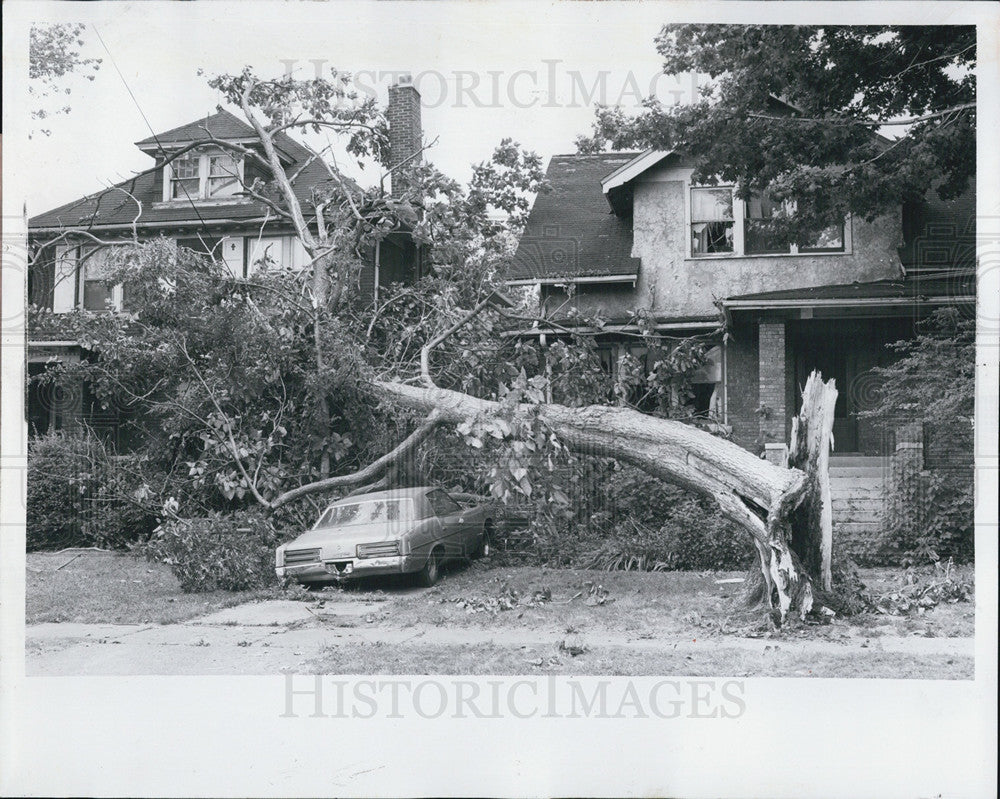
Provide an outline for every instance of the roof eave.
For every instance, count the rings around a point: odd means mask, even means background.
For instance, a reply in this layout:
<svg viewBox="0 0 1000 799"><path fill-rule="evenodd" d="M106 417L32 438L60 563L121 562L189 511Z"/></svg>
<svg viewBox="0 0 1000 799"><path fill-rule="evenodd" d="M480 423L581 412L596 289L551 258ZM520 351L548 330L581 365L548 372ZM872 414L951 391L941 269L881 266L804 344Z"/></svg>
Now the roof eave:
<svg viewBox="0 0 1000 799"><path fill-rule="evenodd" d="M535 278L519 278L505 281L505 285L512 286L544 285L579 284L624 283L636 284L638 276L638 270L634 273L607 275L577 276L566 276Z"/></svg>
<svg viewBox="0 0 1000 799"><path fill-rule="evenodd" d="M722 300L721 304L724 308L736 311L743 311L813 307L844 307L890 305L894 306L921 303L942 304L975 302L975 295L958 296L954 295L938 295L936 296L848 298L815 298L759 300Z"/></svg>
<svg viewBox="0 0 1000 799"><path fill-rule="evenodd" d="M637 156L602 179L602 190L606 194L612 189L626 184L657 164L668 156L675 154L674 150L661 150L649 149Z"/></svg>

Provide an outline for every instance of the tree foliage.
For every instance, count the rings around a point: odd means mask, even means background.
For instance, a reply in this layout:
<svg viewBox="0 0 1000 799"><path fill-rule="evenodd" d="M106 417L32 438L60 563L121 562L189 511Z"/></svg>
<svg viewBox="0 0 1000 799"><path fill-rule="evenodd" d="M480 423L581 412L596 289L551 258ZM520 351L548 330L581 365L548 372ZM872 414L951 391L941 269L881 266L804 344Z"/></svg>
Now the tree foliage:
<svg viewBox="0 0 1000 799"><path fill-rule="evenodd" d="M475 165L468 188L426 163L406 163L406 190L387 193L384 178L365 188L339 174L331 148L314 154L330 175L304 201L290 190L292 175L268 153L278 135L297 129L332 131L359 160L385 156L386 127L381 109L349 92L349 75L333 71L329 78L263 80L247 68L237 75L213 77L209 82L240 107L258 131L259 147L219 143L262 166L265 175L243 184L244 193L261 200L296 230L311 259L307 269L295 271L267 261L247 280L234 279L223 264L161 238L108 248L108 284L121 284L130 311L115 313L76 312L56 315L32 308L31 327L80 342L93 356L80 364L52 368L40 380L69 385L84 379L102 405L122 410L137 429L147 455L149 497L184 513L204 513L273 500L291 489L361 469L405 437L412 417L382 404L370 391L371 380L413 373L425 343L496 291L501 263L510 253L533 194L545 188L540 158L505 138L488 161ZM538 354L500 335L497 314L488 310L441 346L433 367L443 382L496 398ZM426 253L423 275L416 283L383 286L376 301L360 292L359 278L380 240L404 230Z"/></svg>
<svg viewBox="0 0 1000 799"><path fill-rule="evenodd" d="M416 420L381 401L370 389L376 380L405 379L422 368L422 349L436 340L428 365L439 385L501 402L506 411L495 419L471 421L461 434L472 447L489 450L480 474L496 496L543 498L553 509L566 508L565 483L574 461L551 433L540 428L532 410L551 400L575 407L612 400L625 404L666 391L674 400L657 406L664 415L675 415L685 393L666 390L703 363L704 344L664 340L642 323L644 343L664 352L649 374L627 369L629 385L616 386L598 358L593 336L601 331L600 319L544 350L537 342L503 334L534 319L529 303L511 308L494 298L534 194L547 189L540 158L504 138L488 160L474 166L469 186L463 186L424 161L387 166L382 179L365 188L341 176L331 147L315 153L329 173L305 201L291 189L291 174L269 153L276 137L293 130L330 131L358 161L385 156L386 121L379 107L351 93L349 76L334 70L328 78L264 80L248 69L209 80L256 128L260 147L214 141L261 166L263 173L242 187L295 229L310 258L306 270L293 271L268 261L247 280L234 279L224 266L162 238L110 249L108 284L122 284L130 312L50 314L34 308L31 327L81 342L94 356L77 366L51 370L41 380L87 381L102 404L123 409L140 431L151 466L150 495L187 514L229 509L255 502L268 508L302 487L356 474L406 436ZM402 230L424 249L425 270L417 282L382 287L376 301L360 292L360 275L380 241ZM384 176L406 170L402 191L386 192ZM336 483L341 492L355 483Z"/></svg>
<svg viewBox="0 0 1000 799"><path fill-rule="evenodd" d="M876 556L911 563L924 563L953 557L959 560L971 559L973 551L975 495L974 490L975 322L952 308L940 309L922 324L915 338L892 345L900 357L891 365L873 370L882 382L875 407L863 414L891 429L910 429L922 439L930 462L899 460L892 475L887 531Z"/></svg>
<svg viewBox="0 0 1000 799"><path fill-rule="evenodd" d="M94 81L96 72L100 67L101 59L82 56L79 49L84 46L83 33L86 27L81 23L60 23L49 25L33 25L30 30L29 53L29 93L38 106L31 109L32 119L43 120L53 115L67 113L71 110L68 104L53 108L47 108L53 98L66 97L71 93L71 87L63 85L68 75L77 74L90 81ZM43 130L46 136L51 131Z"/></svg>
<svg viewBox="0 0 1000 799"><path fill-rule="evenodd" d="M711 78L696 103L667 107L650 97L639 114L629 115L619 108L599 107L591 136L578 139L581 151L646 147L680 151L696 162L695 180L710 183L720 180L737 184L740 195L766 191L774 200L794 202L780 227L804 241L809 233L839 222L850 212L870 219L904 201L921 199L933 185L944 199L960 195L975 172L975 92L976 36L973 26L780 26L688 24L664 26L655 41L667 74L695 72Z"/></svg>

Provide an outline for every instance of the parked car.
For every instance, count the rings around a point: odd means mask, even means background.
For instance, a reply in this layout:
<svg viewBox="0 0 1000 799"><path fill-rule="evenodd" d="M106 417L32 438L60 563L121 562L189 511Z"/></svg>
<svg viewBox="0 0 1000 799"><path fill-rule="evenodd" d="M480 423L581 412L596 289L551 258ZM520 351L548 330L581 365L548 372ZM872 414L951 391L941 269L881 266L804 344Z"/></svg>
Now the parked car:
<svg viewBox="0 0 1000 799"><path fill-rule="evenodd" d="M276 549L276 575L303 583L315 583L355 579L377 575L417 573L422 584L430 587L438 581L442 564L449 560L480 557L490 553L494 524L491 509L487 506L464 507L441 488L419 487L364 494L343 499L327 506L312 529Z"/></svg>

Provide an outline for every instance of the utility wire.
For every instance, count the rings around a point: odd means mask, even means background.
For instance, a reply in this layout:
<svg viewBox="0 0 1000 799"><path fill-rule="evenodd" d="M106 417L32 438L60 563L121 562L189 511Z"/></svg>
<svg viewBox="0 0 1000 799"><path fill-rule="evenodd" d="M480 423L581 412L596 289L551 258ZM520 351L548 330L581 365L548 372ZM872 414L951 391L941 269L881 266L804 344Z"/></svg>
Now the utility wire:
<svg viewBox="0 0 1000 799"><path fill-rule="evenodd" d="M167 154L140 105L136 97L118 66L115 59L96 26L92 25L95 34L107 53L112 65L119 76L123 84L150 132L162 156L166 159ZM203 229L207 230L208 226L190 195L185 184L182 181L181 186L184 191L185 196L198 218Z"/></svg>

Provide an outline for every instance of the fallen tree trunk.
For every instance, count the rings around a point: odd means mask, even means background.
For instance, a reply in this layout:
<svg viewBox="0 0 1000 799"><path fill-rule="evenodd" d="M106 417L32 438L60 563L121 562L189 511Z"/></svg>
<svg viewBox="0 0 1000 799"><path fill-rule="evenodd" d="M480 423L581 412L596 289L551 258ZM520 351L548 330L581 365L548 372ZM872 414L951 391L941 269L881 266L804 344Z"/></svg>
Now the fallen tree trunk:
<svg viewBox="0 0 1000 799"><path fill-rule="evenodd" d="M827 574L813 569L813 562L826 563L829 558L796 547L828 546L826 533L812 529L816 518L822 518L823 501L819 489L824 483L815 473L826 466L822 447L829 447L828 427L832 425L832 401L837 397L833 381L824 385L816 372L807 382L802 419L797 426L805 455L799 461L804 468L784 468L758 458L737 445L681 422L648 416L628 408L607 406L568 407L552 403L521 407L522 412L535 415L568 448L582 455L616 458L658 478L714 499L723 514L751 534L758 554L762 588L759 599L767 608L777 607L781 622L793 611L804 617L813 607L813 580L819 577L825 586ZM426 412L436 411L441 421L453 424L502 413L500 403L437 387L381 381L376 388L400 404ZM830 410L829 426L825 423L827 405ZM827 483L826 506L830 503Z"/></svg>

